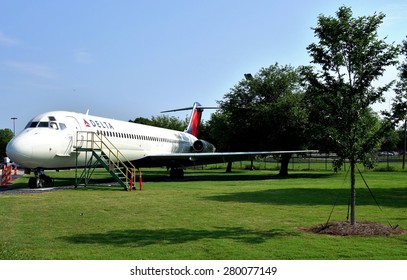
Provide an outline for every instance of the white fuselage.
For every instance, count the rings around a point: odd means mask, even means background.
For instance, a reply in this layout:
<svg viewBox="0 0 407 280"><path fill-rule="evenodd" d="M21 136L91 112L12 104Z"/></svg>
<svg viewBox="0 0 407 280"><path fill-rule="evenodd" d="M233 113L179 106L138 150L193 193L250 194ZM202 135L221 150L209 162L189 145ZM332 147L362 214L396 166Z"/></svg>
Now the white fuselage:
<svg viewBox="0 0 407 280"><path fill-rule="evenodd" d="M135 161L150 155L180 153L187 153L191 151L191 147L197 138L190 134L178 131L160 128L128 122L84 114L64 111L54 111L38 115L29 122L24 130L12 139L7 146L7 155L15 162L25 168L62 169L85 165L86 157L85 152L78 152L76 148L81 145L85 134L94 133L107 138L129 161Z"/></svg>

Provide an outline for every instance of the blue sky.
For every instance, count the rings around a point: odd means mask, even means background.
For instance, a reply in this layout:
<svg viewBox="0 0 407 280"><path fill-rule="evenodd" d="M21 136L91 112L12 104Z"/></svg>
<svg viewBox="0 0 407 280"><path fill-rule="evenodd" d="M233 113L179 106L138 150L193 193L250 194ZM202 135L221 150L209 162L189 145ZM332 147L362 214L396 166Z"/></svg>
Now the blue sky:
<svg viewBox="0 0 407 280"><path fill-rule="evenodd" d="M18 0L0 0L0 84L1 108L0 129L13 128L12 117L17 117L16 132L21 131L30 119L40 113L53 110L67 110L84 113L89 109L90 114L125 120L159 115L162 110L190 106L195 101L208 106L216 104L236 84L243 78L244 73L257 73L260 68L276 63L295 66L309 65L310 58L305 48L315 40L311 28L316 26L318 14L334 15L341 5L351 6L355 16L372 15L375 11L387 14L379 32L382 37L388 36L387 41L399 43L407 36L407 3L403 1L324 1L256 0L252 1L212 0L203 1L171 0L108 1L66 0L55 1L47 0L26 1ZM383 78L383 82L395 78L397 72L391 68ZM187 111L173 115L182 118L186 117ZM209 119L208 112L203 118Z"/></svg>

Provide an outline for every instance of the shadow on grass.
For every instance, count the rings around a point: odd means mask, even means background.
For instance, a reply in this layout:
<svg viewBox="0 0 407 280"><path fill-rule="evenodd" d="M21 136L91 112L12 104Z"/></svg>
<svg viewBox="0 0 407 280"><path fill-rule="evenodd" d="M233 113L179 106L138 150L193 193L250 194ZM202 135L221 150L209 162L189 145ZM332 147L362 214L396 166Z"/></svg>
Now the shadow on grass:
<svg viewBox="0 0 407 280"><path fill-rule="evenodd" d="M123 230L112 231L105 233L101 233L81 234L58 238L68 242L78 244L107 244L120 246L123 245L131 245L141 247L152 245L162 245L179 244L206 239L227 239L250 244L255 244L262 243L271 238L275 238L289 236L296 236L300 234L293 232L289 232L281 229L277 229L266 231L257 231L245 229L241 227L224 227L213 230L198 230L178 228L172 229L159 229L155 230L151 229Z"/></svg>
<svg viewBox="0 0 407 280"><path fill-rule="evenodd" d="M177 181L181 182L186 181L230 181L237 180L241 181L260 180L279 179L277 180L292 179L309 179L328 178L338 175L333 173L294 173L284 177L279 176L273 171L261 171L235 170L229 173L219 170L193 170L191 169L186 171L184 179L176 180L170 179L168 170L151 170L147 168L143 172L143 182L166 182ZM67 176L63 171L56 173L48 174L53 180L53 187L75 185L76 182L74 173ZM109 174L98 172L96 176L90 179L89 185L94 184L102 184L115 183L115 181ZM22 176L18 176L18 180L13 179L13 184L2 189L11 188L16 189L27 188L28 184L29 178L34 176L27 175ZM139 175L137 171L136 176L138 182Z"/></svg>
<svg viewBox="0 0 407 280"><path fill-rule="evenodd" d="M191 182L198 181L196 182L221 181L250 181L273 180L300 179L317 179L330 178L338 175L337 174L329 173L295 173L284 177L274 174L271 172L252 172L245 170L234 171L231 173L226 173L222 171L217 172L202 170L186 172L184 179L175 180L170 178L166 171L158 170L160 171L150 170L145 171L147 172L143 172L142 178L143 182ZM92 178L88 184L89 185L96 185L100 186L117 185L113 178L109 177L105 178ZM75 180L71 178L55 178L55 185L61 186L69 184L74 184ZM135 185L138 190L139 184L139 176L137 172Z"/></svg>
<svg viewBox="0 0 407 280"><path fill-rule="evenodd" d="M175 180L180 182L197 181L245 181L268 180L304 179L314 179L329 178L337 176L337 174L331 173L298 173L290 174L287 176L281 176L277 175L271 171L269 172L261 172L242 170L235 171L228 173L221 171L216 172L208 170L200 170L196 171L188 170L185 174L184 178L180 180ZM143 173L143 182L159 182L163 181L168 182L174 181L169 178L169 176L162 172L147 171Z"/></svg>
<svg viewBox="0 0 407 280"><path fill-rule="evenodd" d="M348 205L350 190L346 189L332 189L310 188L285 188L283 189L272 189L249 192L242 192L230 193L222 195L218 195L203 197L205 199L223 202L257 203L283 205L305 205L309 206L320 205L332 205L336 202L337 205ZM387 189L377 188L372 190L373 193L380 206L399 208L407 207L407 188L389 188ZM367 189L361 189L363 188L357 190L357 205L376 205L376 203Z"/></svg>

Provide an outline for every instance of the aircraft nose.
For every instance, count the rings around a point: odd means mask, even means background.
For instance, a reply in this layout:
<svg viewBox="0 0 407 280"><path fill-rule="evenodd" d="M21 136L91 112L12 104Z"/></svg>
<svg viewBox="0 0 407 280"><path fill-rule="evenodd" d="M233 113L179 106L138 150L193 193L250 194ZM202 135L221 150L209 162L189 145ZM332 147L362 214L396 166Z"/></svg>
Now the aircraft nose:
<svg viewBox="0 0 407 280"><path fill-rule="evenodd" d="M32 141L30 141L29 137L25 137L21 135L15 137L7 144L6 149L6 153L9 158L14 162L23 166L25 162L32 157L33 148L32 143Z"/></svg>

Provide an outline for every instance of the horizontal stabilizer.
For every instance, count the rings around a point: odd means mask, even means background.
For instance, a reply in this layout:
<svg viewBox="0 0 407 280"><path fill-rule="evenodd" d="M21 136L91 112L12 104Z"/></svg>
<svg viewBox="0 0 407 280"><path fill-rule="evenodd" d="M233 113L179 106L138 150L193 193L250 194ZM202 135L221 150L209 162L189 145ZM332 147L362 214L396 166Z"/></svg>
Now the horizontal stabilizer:
<svg viewBox="0 0 407 280"><path fill-rule="evenodd" d="M193 105L192 107L188 107L184 108L175 109L163 111L160 113L174 112L181 111L185 111L194 109ZM219 109L219 107L213 106L203 106L199 105L194 108L199 109Z"/></svg>

